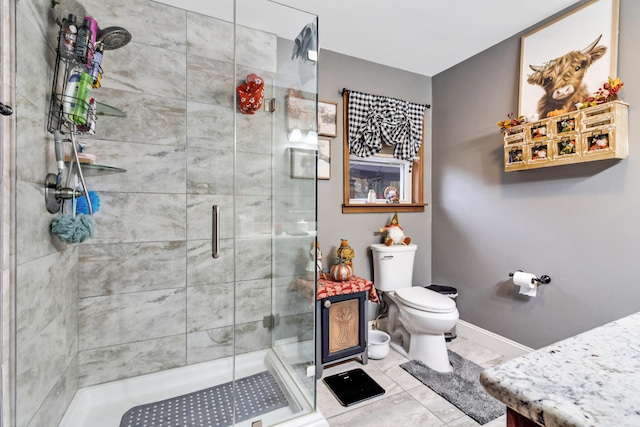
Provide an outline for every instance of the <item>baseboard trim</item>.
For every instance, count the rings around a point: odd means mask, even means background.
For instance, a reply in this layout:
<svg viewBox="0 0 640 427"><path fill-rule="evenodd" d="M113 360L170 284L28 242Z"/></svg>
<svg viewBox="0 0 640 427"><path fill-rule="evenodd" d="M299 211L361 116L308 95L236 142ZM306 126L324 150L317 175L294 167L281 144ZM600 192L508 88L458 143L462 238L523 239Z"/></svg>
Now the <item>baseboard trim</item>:
<svg viewBox="0 0 640 427"><path fill-rule="evenodd" d="M495 352L504 355L508 360L535 351L533 349L511 340L479 327L462 320L458 320L456 327L456 333L457 335L471 340Z"/></svg>

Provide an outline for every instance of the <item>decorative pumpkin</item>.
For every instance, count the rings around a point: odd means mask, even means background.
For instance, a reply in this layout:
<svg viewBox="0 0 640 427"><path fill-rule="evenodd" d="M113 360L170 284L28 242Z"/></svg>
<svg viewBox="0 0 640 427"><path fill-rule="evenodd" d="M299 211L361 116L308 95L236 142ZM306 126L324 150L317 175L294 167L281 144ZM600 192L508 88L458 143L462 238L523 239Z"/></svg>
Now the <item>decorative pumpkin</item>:
<svg viewBox="0 0 640 427"><path fill-rule="evenodd" d="M342 261L338 264L333 265L330 272L333 279L336 281L346 282L346 281L350 280L353 274L353 271L351 266Z"/></svg>
<svg viewBox="0 0 640 427"><path fill-rule="evenodd" d="M547 113L547 117L553 117L561 115L566 114L567 111L564 109L556 109L552 111L550 111Z"/></svg>
<svg viewBox="0 0 640 427"><path fill-rule="evenodd" d="M384 242L386 246L397 245L410 245L411 239L404 234L403 228L399 224L397 215L397 211L394 215L390 224L384 227L380 228L380 232L384 234Z"/></svg>

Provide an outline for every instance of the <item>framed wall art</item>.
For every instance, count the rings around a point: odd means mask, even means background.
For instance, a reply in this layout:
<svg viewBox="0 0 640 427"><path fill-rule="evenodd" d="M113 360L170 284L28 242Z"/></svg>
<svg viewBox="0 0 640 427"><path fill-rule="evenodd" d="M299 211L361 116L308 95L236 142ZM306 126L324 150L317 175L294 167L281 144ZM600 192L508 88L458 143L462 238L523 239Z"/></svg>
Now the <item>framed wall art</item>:
<svg viewBox="0 0 640 427"><path fill-rule="evenodd" d="M318 135L333 137L337 136L337 112L338 104L322 101L318 101Z"/></svg>
<svg viewBox="0 0 640 427"><path fill-rule="evenodd" d="M288 98L287 101L289 107L287 116L288 120L288 127L290 131L296 129L300 131L305 136L307 132L315 129L316 123L315 124L316 116L316 105L315 100L311 100L302 98Z"/></svg>
<svg viewBox="0 0 640 427"><path fill-rule="evenodd" d="M316 175L316 150L294 148L290 147L291 163L291 178L313 179Z"/></svg>
<svg viewBox="0 0 640 427"><path fill-rule="evenodd" d="M519 115L527 117L530 121L546 118L549 111L564 109L568 112L576 109L575 103L584 101L587 97L595 93L610 77L615 78L617 70L618 29L619 0L594 0L522 37L521 44Z"/></svg>
<svg viewBox="0 0 640 427"><path fill-rule="evenodd" d="M327 180L331 178L331 140L326 138L318 138L318 162L317 167L318 179L322 179Z"/></svg>

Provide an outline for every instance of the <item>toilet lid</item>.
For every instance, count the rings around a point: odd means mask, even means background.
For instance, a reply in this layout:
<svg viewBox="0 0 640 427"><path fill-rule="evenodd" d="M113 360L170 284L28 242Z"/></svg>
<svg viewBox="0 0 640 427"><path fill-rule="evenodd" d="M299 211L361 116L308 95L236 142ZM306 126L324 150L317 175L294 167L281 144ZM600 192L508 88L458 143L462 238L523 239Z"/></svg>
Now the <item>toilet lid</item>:
<svg viewBox="0 0 640 427"><path fill-rule="evenodd" d="M396 295L402 302L408 306L424 311L436 313L448 313L454 311L456 308L455 301L450 298L433 291L415 285L414 287L404 288L396 290Z"/></svg>

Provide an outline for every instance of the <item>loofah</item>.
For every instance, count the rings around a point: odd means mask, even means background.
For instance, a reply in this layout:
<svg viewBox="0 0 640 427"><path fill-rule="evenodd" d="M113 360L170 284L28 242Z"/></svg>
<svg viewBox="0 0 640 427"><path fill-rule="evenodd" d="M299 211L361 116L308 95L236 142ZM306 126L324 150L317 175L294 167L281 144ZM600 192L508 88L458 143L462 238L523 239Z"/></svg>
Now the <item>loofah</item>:
<svg viewBox="0 0 640 427"><path fill-rule="evenodd" d="M75 216L67 215L58 215L52 220L50 228L52 234L56 236L61 241L65 243L80 243L95 235L95 230L93 216L80 214Z"/></svg>
<svg viewBox="0 0 640 427"><path fill-rule="evenodd" d="M81 196L76 199L76 207L75 212L78 214L90 214L89 209L86 198L85 196ZM100 198L98 194L92 190L88 192L92 208L94 214L99 211L100 207Z"/></svg>

